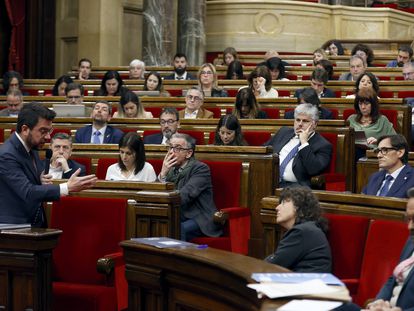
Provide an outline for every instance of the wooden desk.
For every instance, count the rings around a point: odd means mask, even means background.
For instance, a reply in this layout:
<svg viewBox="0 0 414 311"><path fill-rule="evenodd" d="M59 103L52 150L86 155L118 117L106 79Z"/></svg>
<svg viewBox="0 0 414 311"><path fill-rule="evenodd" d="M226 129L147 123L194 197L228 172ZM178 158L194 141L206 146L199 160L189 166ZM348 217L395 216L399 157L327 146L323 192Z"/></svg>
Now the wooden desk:
<svg viewBox="0 0 414 311"><path fill-rule="evenodd" d="M54 229L44 229L26 228L28 229L10 230L3 230L0 234L0 310L22 310L45 311L51 310L52 294L52 251L56 246L60 235L62 231Z"/></svg>

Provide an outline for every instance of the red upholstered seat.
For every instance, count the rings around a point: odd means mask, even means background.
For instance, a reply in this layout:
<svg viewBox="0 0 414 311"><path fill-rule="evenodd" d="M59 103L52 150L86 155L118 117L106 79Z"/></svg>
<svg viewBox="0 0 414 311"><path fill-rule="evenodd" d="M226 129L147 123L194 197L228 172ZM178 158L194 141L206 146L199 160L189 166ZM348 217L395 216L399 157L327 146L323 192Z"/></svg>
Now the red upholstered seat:
<svg viewBox="0 0 414 311"><path fill-rule="evenodd" d="M278 119L280 118L280 114L279 109L275 108L262 108L261 110L265 112L266 112L267 115L269 119Z"/></svg>
<svg viewBox="0 0 414 311"><path fill-rule="evenodd" d="M371 224L368 234L365 248L360 279L360 283L355 301L359 305L364 305L367 299L374 298L380 289L392 273L399 260L400 254L408 235L407 225L403 222L384 220L374 220Z"/></svg>
<svg viewBox="0 0 414 311"><path fill-rule="evenodd" d="M91 158L84 157L71 157L71 159L85 166L86 174L87 175L91 174L92 170L92 167Z"/></svg>
<svg viewBox="0 0 414 311"><path fill-rule="evenodd" d="M161 172L163 161L163 159L147 159L149 158L145 159L152 165L157 176Z"/></svg>
<svg viewBox="0 0 414 311"><path fill-rule="evenodd" d="M209 237L202 237L191 240L198 244L206 244L212 247L239 253L244 254L248 254L248 240L250 236L250 210L246 207L240 207L240 189L242 174L242 162L203 161L210 167L214 198L217 209L226 212L229 216L228 220L224 228L224 233L222 237L215 238Z"/></svg>
<svg viewBox="0 0 414 311"><path fill-rule="evenodd" d="M118 243L125 239L126 214L127 199L96 198L63 197L59 202L53 202L50 227L63 230L58 245L53 253L53 310L65 311L70 310L121 310L127 308L127 285L124 274L124 266L121 249ZM105 256L113 258L115 263L115 270L110 277L97 272L97 260Z"/></svg>
<svg viewBox="0 0 414 311"><path fill-rule="evenodd" d="M161 107L145 107L145 109L147 112L151 112L154 118L159 118L161 113L162 109Z"/></svg>
<svg viewBox="0 0 414 311"><path fill-rule="evenodd" d="M4 142L4 129L1 128L0 131L0 142Z"/></svg>
<svg viewBox="0 0 414 311"><path fill-rule="evenodd" d="M270 132L260 131L244 131L243 134L244 138L249 145L252 146L261 146L271 138L271 134Z"/></svg>
<svg viewBox="0 0 414 311"><path fill-rule="evenodd" d="M388 120L392 123L395 130L399 129L398 128L398 114L397 110L385 109L380 109L380 113L385 116L386 116ZM346 120L347 120L349 116L356 113L354 109L345 109L343 112L343 119Z"/></svg>
<svg viewBox="0 0 414 311"><path fill-rule="evenodd" d="M105 180L107 170L109 166L113 164L118 162L118 158L101 158L97 160L99 161L98 162L96 170L96 174L97 178L101 180Z"/></svg>
<svg viewBox="0 0 414 311"><path fill-rule="evenodd" d="M353 298L356 294L358 289L362 262L363 258L366 238L370 222L370 218L366 217L334 214L324 214L329 223L328 240L331 248L333 267L333 274L342 280L345 284Z"/></svg>

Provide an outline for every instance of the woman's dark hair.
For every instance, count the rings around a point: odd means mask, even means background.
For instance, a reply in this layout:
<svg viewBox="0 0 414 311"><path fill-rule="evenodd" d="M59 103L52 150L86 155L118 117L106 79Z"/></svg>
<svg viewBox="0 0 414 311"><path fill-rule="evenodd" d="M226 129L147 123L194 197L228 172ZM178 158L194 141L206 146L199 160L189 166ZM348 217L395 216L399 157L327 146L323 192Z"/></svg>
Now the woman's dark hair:
<svg viewBox="0 0 414 311"><path fill-rule="evenodd" d="M259 110L259 106L256 100L256 98L251 88L245 87L238 91L236 98L235 106L232 114L236 116L239 119L243 118L241 110L243 104L247 105L250 109L248 118L255 119Z"/></svg>
<svg viewBox="0 0 414 311"><path fill-rule="evenodd" d="M144 145L142 140L140 136L135 132L128 132L122 136L119 142L119 148L126 148L130 149L134 153L135 157L135 164L134 175L138 174L143 168L145 164L146 160ZM126 171L127 170L121 159L119 155L118 163L122 171Z"/></svg>
<svg viewBox="0 0 414 311"><path fill-rule="evenodd" d="M66 75L63 75L57 79L52 90L52 95L55 96L59 96L59 88L60 84L65 83L68 85L74 82L72 78L70 76Z"/></svg>
<svg viewBox="0 0 414 311"><path fill-rule="evenodd" d="M228 47L224 49L223 54L223 62L225 65L225 58L226 54L231 54L234 58L234 60L238 60L238 55L236 49L232 47Z"/></svg>
<svg viewBox="0 0 414 311"><path fill-rule="evenodd" d="M117 96L121 95L122 89L124 84L122 79L120 75L117 71L111 70L110 70L106 72L101 82L101 85L99 90L98 93L101 96L107 96L108 94L106 87L106 81L113 79L116 79L118 83L118 87L114 95Z"/></svg>
<svg viewBox="0 0 414 311"><path fill-rule="evenodd" d="M233 141L229 144L227 145L236 146L241 146L246 145L245 141L244 141L242 133L241 126L238 119L235 115L228 114L221 117L218 123L215 134L215 138L214 145L224 145L224 144L220 137L219 132L222 126L226 127L229 130L235 131L235 137Z"/></svg>
<svg viewBox="0 0 414 311"><path fill-rule="evenodd" d="M332 80L334 71L332 63L329 60L323 59L316 62L315 65L316 67L319 64L323 67L328 74L328 80Z"/></svg>
<svg viewBox="0 0 414 311"><path fill-rule="evenodd" d="M298 104L302 104L302 100L306 103L308 103L312 105L317 107L319 109L321 103L317 93L313 88L309 87L307 88L303 88L299 93L297 98L297 102Z"/></svg>
<svg viewBox="0 0 414 311"><path fill-rule="evenodd" d="M272 80L270 70L265 66L258 66L251 72L248 78L249 86L251 89L253 86L253 79L260 77L262 77L266 79L265 86L266 91L268 91L271 89L272 85Z"/></svg>
<svg viewBox="0 0 414 311"><path fill-rule="evenodd" d="M279 202L286 201L291 201L294 206L296 211L296 215L295 224L303 223L309 221L314 221L318 227L320 227L326 234L327 230L327 222L322 216L322 214L318 199L312 192L310 188L300 186L302 187L287 187L283 189L280 195Z"/></svg>
<svg viewBox="0 0 414 311"><path fill-rule="evenodd" d="M285 78L286 74L285 73L285 67L282 60L278 57L270 57L265 63L265 65L270 71L277 70L279 71L279 76L278 74L277 80L281 80L281 79Z"/></svg>
<svg viewBox="0 0 414 311"><path fill-rule="evenodd" d="M124 117L125 115L125 111L124 107L127 103L131 102L135 104L137 107L137 113L136 118L144 118L144 110L138 96L132 91L129 90L122 93L120 98L118 116L120 117Z"/></svg>
<svg viewBox="0 0 414 311"><path fill-rule="evenodd" d="M147 91L148 89L147 85L147 81L151 75L152 75L156 76L158 80L158 84L156 88L156 90L161 92L162 91L162 87L163 85L161 76L158 72L154 71L152 71L146 76L144 84L144 90Z"/></svg>
<svg viewBox="0 0 414 311"><path fill-rule="evenodd" d="M351 56L356 55L357 51L363 51L367 56L367 61L366 59L367 66L372 66L372 63L374 59L374 53L372 49L368 46L364 44L360 44L360 43L356 45L355 45L351 52Z"/></svg>
<svg viewBox="0 0 414 311"><path fill-rule="evenodd" d="M337 47L338 51L338 55L344 55L344 50L342 44L337 40L331 40L329 41L325 44L323 46L324 49L328 49L330 45L334 44Z"/></svg>
<svg viewBox="0 0 414 311"><path fill-rule="evenodd" d="M20 73L16 71L8 71L4 73L3 78L3 88L4 94L8 94L7 93L10 87L10 83L13 78L15 78L18 80L19 88L21 91L24 85L23 80L23 79Z"/></svg>
<svg viewBox="0 0 414 311"><path fill-rule="evenodd" d="M356 81L355 89L355 93L356 95L359 91L360 90L359 87L360 82L365 75L368 76L371 81L374 92L378 94L380 90L378 81L374 74L373 74L370 72L364 72L364 73L360 75Z"/></svg>
<svg viewBox="0 0 414 311"><path fill-rule="evenodd" d="M236 60L233 60L228 66L226 77L226 79L233 79L233 75L235 74L237 75L237 79L244 79L243 68L242 64L240 61Z"/></svg>
<svg viewBox="0 0 414 311"><path fill-rule="evenodd" d="M356 122L360 123L362 116L362 114L359 105L361 103L370 103L371 105L371 111L370 116L372 120L372 123L376 123L380 115L379 110L379 103L378 99L377 94L373 89L365 88L359 90L359 91L356 95L354 102L354 108L357 113Z"/></svg>

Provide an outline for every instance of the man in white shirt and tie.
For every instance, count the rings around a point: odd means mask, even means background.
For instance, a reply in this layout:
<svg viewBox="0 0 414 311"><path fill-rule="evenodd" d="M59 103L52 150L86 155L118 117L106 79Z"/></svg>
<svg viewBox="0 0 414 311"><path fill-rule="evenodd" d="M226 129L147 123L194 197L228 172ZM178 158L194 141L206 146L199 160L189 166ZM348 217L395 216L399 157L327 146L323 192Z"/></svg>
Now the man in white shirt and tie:
<svg viewBox="0 0 414 311"><path fill-rule="evenodd" d="M173 65L174 67L174 73L164 78L166 80L193 80L197 79L194 76L187 72L187 58L185 54L181 53L177 53L174 57Z"/></svg>

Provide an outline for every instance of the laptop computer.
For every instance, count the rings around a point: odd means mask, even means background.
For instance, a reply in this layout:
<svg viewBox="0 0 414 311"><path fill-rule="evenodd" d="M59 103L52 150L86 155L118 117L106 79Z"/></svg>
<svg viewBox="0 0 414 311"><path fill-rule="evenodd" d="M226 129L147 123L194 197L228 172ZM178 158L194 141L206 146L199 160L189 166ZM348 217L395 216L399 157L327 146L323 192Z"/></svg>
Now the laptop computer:
<svg viewBox="0 0 414 311"><path fill-rule="evenodd" d="M160 96L160 91L150 91L138 90L133 92L138 96Z"/></svg>
<svg viewBox="0 0 414 311"><path fill-rule="evenodd" d="M59 117L85 117L85 105L81 105L61 104L55 104L53 105L53 109L56 113L58 118Z"/></svg>

